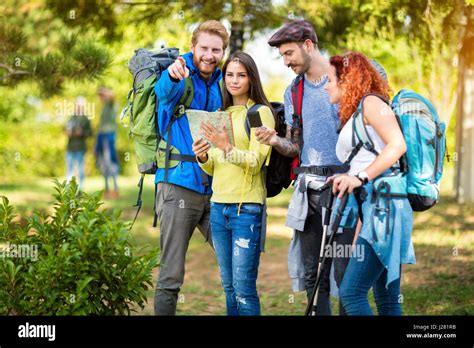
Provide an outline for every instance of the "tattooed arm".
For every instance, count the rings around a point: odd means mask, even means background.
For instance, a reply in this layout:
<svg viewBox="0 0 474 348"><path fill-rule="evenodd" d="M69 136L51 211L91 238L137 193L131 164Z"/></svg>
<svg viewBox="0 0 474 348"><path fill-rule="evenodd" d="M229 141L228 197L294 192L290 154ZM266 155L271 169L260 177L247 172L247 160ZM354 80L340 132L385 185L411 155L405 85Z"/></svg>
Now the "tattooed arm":
<svg viewBox="0 0 474 348"><path fill-rule="evenodd" d="M298 129L295 130L294 135L294 141L291 140L291 126L287 125L286 138L279 137L274 129L270 129L263 127L258 128L256 131L256 136L258 141L263 144L272 146L281 154L288 157L294 157L298 155L299 151L299 144L301 135L301 131Z"/></svg>
<svg viewBox="0 0 474 348"><path fill-rule="evenodd" d="M288 157L296 157L299 153L299 146L301 134L301 129L295 129L293 143L291 137L291 126L287 126L286 137L284 138L276 136L277 140L274 148L281 154Z"/></svg>

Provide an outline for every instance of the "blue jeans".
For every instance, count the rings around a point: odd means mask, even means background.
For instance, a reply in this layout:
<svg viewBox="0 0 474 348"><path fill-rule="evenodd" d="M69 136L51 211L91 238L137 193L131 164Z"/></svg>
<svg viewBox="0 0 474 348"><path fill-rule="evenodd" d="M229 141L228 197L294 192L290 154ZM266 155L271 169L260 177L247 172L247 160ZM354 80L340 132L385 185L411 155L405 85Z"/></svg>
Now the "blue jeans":
<svg viewBox="0 0 474 348"><path fill-rule="evenodd" d="M348 315L373 315L368 300L368 293L371 287L373 287L375 301L379 315L401 315L400 290L400 278L392 281L386 289L387 274L387 270L382 264L375 253L371 245L363 238L359 236L357 242L356 248L363 248L363 258L351 257L343 278L339 292L340 298L345 310Z"/></svg>
<svg viewBox="0 0 474 348"><path fill-rule="evenodd" d="M66 153L67 173L67 181L70 181L73 175L74 171L74 163L76 162L77 163L79 182L79 189L83 189L85 173L84 167L84 156L85 152L83 151L67 151Z"/></svg>
<svg viewBox="0 0 474 348"><path fill-rule="evenodd" d="M115 143L115 139L116 137L115 132L110 132L106 133L99 133L97 137L96 146L95 148L96 164L99 169L104 177L105 181L105 191L108 192L109 191L108 178L112 176L115 191L119 190L118 189L117 181L117 177L119 170L119 165L116 152Z"/></svg>
<svg viewBox="0 0 474 348"><path fill-rule="evenodd" d="M231 316L244 315L260 315L260 303L257 291L256 284L260 255L260 245L263 209L263 205L254 203L243 203L238 216L238 204L227 204L211 202L211 235L220 271L222 285L226 296L227 315Z"/></svg>

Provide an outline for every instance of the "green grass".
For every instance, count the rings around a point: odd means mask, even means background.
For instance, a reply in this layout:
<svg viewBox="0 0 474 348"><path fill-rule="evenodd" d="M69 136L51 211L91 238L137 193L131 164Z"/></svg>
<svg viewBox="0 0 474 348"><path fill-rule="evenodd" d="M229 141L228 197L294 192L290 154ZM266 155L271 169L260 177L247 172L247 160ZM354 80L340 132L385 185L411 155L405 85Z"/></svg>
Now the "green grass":
<svg viewBox="0 0 474 348"><path fill-rule="evenodd" d="M474 204L457 204L452 195L452 170L447 167L442 185L442 196L439 204L428 211L415 214L415 226L413 234L417 264L403 266L402 281L403 309L405 314L418 315L474 315L474 209ZM262 254L259 271L258 288L264 315L302 315L305 307L306 297L304 293L293 294L287 272L287 252L292 231L284 226L287 205L292 193L290 188L278 196L269 200L269 213L266 252ZM178 315L225 315L225 301L219 278L217 264L211 249L200 233L196 232L191 240L187 257L185 282L180 295L178 307ZM33 209L51 211L52 193L52 179L36 179L25 183L0 184L0 195L7 195L21 217L30 215ZM131 232L134 242L138 245L159 245L159 229L152 227L153 217L153 177L147 176L143 193L143 206L139 216ZM122 217L127 220L132 220L137 209L133 205L136 201L138 176L134 178L120 177L120 198L115 200L106 200L103 207L117 207L123 211ZM86 191L93 191L102 189L104 185L100 177L86 178ZM153 289L148 290L149 299L146 308L137 314L153 315ZM332 304L333 312L337 313L337 300L333 299ZM373 294L368 297L373 306ZM153 276L155 282L157 273L155 269Z"/></svg>

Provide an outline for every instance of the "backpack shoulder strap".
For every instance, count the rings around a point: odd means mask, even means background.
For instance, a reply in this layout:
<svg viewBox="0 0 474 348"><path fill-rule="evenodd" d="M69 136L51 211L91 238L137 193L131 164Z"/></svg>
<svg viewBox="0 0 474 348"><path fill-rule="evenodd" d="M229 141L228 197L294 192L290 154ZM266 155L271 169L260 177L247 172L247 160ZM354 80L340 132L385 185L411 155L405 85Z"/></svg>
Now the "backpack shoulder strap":
<svg viewBox="0 0 474 348"><path fill-rule="evenodd" d="M194 97L194 85L192 79L194 72L192 72L189 77L185 78L185 82L184 89L179 101L176 105L172 116L168 123L163 139L166 133L167 135L165 153L165 165L164 182L168 182L169 166L171 148L171 128L174 122L179 118L185 114L185 110L189 108Z"/></svg>
<svg viewBox="0 0 474 348"><path fill-rule="evenodd" d="M377 156L379 153L375 149L375 145L367 131L366 126L363 119L363 105L365 98L371 95L376 96L387 104L390 105L389 101L382 96L378 94L374 93L369 93L364 95L359 103L358 107L353 117L354 121L353 122L353 131L359 141L365 149L373 153Z"/></svg>
<svg viewBox="0 0 474 348"><path fill-rule="evenodd" d="M302 107L304 83L304 75L298 75L295 79L292 85L291 89L293 112L293 127L302 127ZM296 120L296 125L295 123Z"/></svg>
<svg viewBox="0 0 474 348"><path fill-rule="evenodd" d="M366 126L364 122L363 116L363 112L358 110L353 116L353 141L355 137L356 137L361 145L367 150L377 155L379 154L375 149L374 143L367 131Z"/></svg>
<svg viewBox="0 0 474 348"><path fill-rule="evenodd" d="M361 101L362 103L365 99L365 98L372 95L372 96L376 96L377 97L383 101L388 105L390 105L390 101L388 100L383 96L379 94L375 93L369 93L365 95L364 95Z"/></svg>
<svg viewBox="0 0 474 348"><path fill-rule="evenodd" d="M383 97L372 93L364 95L359 103L357 108L351 118L353 122L352 128L352 143L353 147L354 147L346 161L344 162L343 166L348 167L353 158L357 155L361 148L364 148L369 151L373 153L377 156L380 154L376 151L374 143L371 138L367 131L363 116L363 103L366 97L370 95L374 95L378 97L384 101L384 102L388 103ZM358 142L355 141L357 137Z"/></svg>
<svg viewBox="0 0 474 348"><path fill-rule="evenodd" d="M291 89L292 103L293 112L292 117L291 137L291 141L294 141L294 134L296 129L300 129L302 133L303 126L302 117L302 108L304 89L304 74L302 74L297 76L293 82ZM291 180L295 180L297 178L293 170L300 166L301 160L301 156L303 145L303 135L301 134L299 142L299 154L293 160L292 165L292 169L290 175Z"/></svg>
<svg viewBox="0 0 474 348"><path fill-rule="evenodd" d="M246 114L245 122L244 125L246 133L249 139L250 139L250 132L251 128L250 126L249 115L256 114L254 113L259 113L260 108L265 105L261 104L255 104L249 108ZM266 182L267 173L266 172L266 168L269 164L272 149L270 147L270 150L267 156L267 158L263 167L264 175L264 182Z"/></svg>
<svg viewBox="0 0 474 348"><path fill-rule="evenodd" d="M173 115L176 119L184 115L185 110L189 108L191 104L194 97L194 85L192 79L192 75L188 76L190 77L185 78L185 83L184 87L183 92L179 100L174 109Z"/></svg>
<svg viewBox="0 0 474 348"><path fill-rule="evenodd" d="M254 114L259 112L260 107L264 106L261 104L254 104L254 105L250 107L247 111L244 125L246 133L249 139L250 139L250 131L251 127L250 126L249 115Z"/></svg>
<svg viewBox="0 0 474 348"><path fill-rule="evenodd" d="M298 75L295 79L292 85L291 90L292 98L293 114L292 116L293 120L293 124L291 128L291 138L293 141L295 129L299 129L302 130L303 125L302 116L302 108L304 88L304 75ZM303 138L301 135L300 140L300 150L303 146L302 140L303 142Z"/></svg>

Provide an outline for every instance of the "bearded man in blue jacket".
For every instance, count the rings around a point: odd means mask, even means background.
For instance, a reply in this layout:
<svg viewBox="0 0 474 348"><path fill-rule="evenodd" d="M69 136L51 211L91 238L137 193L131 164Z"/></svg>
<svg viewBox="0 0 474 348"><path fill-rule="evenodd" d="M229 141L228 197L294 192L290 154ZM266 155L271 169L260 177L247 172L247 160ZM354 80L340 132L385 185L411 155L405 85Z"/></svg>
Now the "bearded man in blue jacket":
<svg viewBox="0 0 474 348"><path fill-rule="evenodd" d="M156 212L160 220L160 247L161 251L159 275L155 290L154 308L156 315L175 315L177 304L178 294L183 283L185 271L185 257L191 237L196 226L210 242L210 206L211 186L210 179L200 168L196 162L192 147L193 142L186 113L173 120L176 111L176 107L184 93L189 93L185 80L190 79L193 85L194 93L189 109L212 111L222 108L222 97L220 89L221 71L218 66L222 60L229 41L229 36L224 26L219 21L211 20L200 24L193 33L191 51L179 57L163 74L154 87L159 102L158 109L158 125L165 142L168 142L173 151L164 155L168 157L168 168L158 168L154 182L158 184L156 200Z"/></svg>

